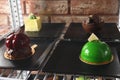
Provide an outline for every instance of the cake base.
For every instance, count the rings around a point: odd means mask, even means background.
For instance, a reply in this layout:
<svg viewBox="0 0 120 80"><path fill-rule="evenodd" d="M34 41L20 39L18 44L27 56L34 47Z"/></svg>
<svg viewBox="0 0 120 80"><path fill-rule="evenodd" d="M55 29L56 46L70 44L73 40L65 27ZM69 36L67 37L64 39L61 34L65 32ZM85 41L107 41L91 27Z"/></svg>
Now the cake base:
<svg viewBox="0 0 120 80"><path fill-rule="evenodd" d="M80 57L79 59L83 62L87 64L94 65L103 65L108 64L112 62L114 58L113 59L113 54L112 57L110 61L100 62L102 63L97 63L89 62L84 60Z"/></svg>
<svg viewBox="0 0 120 80"><path fill-rule="evenodd" d="M6 59L13 60L21 60L26 59L30 57L35 54L35 47L37 47L37 45L33 45L32 47L31 45L31 50L28 54L27 52L27 55L24 56L22 53L20 53L22 56L19 55L17 56L16 57L11 54L9 54L7 50L5 51L4 56Z"/></svg>

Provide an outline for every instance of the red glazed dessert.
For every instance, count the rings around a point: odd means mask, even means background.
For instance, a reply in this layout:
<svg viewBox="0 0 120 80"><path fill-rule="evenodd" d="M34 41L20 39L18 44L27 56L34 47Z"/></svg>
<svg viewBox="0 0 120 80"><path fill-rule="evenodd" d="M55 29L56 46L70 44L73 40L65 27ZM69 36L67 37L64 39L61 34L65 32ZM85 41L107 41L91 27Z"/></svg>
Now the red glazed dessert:
<svg viewBox="0 0 120 80"><path fill-rule="evenodd" d="M19 60L27 58L34 54L35 51L33 51L35 50L30 47L30 41L28 36L21 32L17 33L13 33L9 35L6 39L6 42L5 42L7 49L5 53L4 52L4 57L10 60Z"/></svg>
<svg viewBox="0 0 120 80"><path fill-rule="evenodd" d="M87 33L95 33L101 30L104 24L104 23L101 18L97 15L96 14L91 16L87 19L89 20L84 21L82 24L82 26Z"/></svg>

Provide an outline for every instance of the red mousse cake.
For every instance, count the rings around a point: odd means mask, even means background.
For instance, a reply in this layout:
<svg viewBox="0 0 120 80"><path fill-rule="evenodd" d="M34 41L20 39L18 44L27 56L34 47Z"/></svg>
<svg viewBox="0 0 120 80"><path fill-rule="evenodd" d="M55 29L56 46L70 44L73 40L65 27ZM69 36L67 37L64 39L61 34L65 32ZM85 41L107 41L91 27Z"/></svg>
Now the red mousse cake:
<svg viewBox="0 0 120 80"><path fill-rule="evenodd" d="M30 41L28 36L23 33L14 33L10 34L6 39L6 42L5 43L7 48L4 54L4 56L6 59L13 60L18 60L25 59L33 55L35 52L34 47L33 49L30 45Z"/></svg>

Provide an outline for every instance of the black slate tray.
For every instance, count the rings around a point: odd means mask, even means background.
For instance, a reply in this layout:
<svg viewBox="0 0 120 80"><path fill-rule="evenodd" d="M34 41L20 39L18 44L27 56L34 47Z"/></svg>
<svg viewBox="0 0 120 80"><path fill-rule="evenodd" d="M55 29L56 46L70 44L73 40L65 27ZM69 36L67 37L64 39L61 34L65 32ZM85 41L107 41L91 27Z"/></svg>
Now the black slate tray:
<svg viewBox="0 0 120 80"><path fill-rule="evenodd" d="M27 70L37 70L40 64L41 64L42 58L43 60L45 56L46 57L48 53L44 53L44 52L48 46L53 44L54 42L54 40L49 40L51 39L47 40L49 39L32 39L31 42L31 44L29 45L36 44L39 46L36 48L36 50L35 54L31 57L23 60L9 60L5 59L3 55L6 49L6 47L4 43L5 43L5 40L2 40L0 43L0 68L14 69Z"/></svg>
<svg viewBox="0 0 120 80"><path fill-rule="evenodd" d="M99 40L108 41L116 41L120 40L120 33L118 29L116 24L114 23L105 23L105 24L101 30L97 33L94 33L101 39ZM76 40L81 41L87 41L87 40L90 35L89 33L86 33L82 27L82 24L80 23L71 23L70 26L67 31L64 37L66 39Z"/></svg>
<svg viewBox="0 0 120 80"><path fill-rule="evenodd" d="M58 38L59 37L61 33L65 26L65 23L42 23L42 29L40 31L36 32L26 32L27 35L32 38L51 38L49 39L53 38L51 39Z"/></svg>
<svg viewBox="0 0 120 80"><path fill-rule="evenodd" d="M79 60L79 57L81 49L85 42L73 41L60 41L60 42L56 48L53 52L52 56L50 58L46 64L43 69L43 72L53 73L64 74L69 74L82 75L86 75L103 76L120 77L120 67L119 62L120 64L119 60L120 56L117 55L120 54L119 47L120 49L119 43L108 42L109 47L110 46L113 53L114 58L113 62L109 63L110 64L95 66L96 65L91 65L84 63Z"/></svg>

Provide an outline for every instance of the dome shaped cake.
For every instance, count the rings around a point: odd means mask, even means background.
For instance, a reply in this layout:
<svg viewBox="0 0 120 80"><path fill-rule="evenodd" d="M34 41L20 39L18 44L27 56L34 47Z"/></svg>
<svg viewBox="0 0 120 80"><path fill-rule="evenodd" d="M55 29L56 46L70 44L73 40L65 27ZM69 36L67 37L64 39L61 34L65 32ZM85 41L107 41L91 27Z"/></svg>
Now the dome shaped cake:
<svg viewBox="0 0 120 80"><path fill-rule="evenodd" d="M96 14L92 15L90 15L87 20L85 20L82 24L83 29L88 33L96 33L101 30L104 25L104 23L102 19Z"/></svg>
<svg viewBox="0 0 120 80"><path fill-rule="evenodd" d="M107 64L111 62L112 62L113 58L113 56L110 48L108 44L99 40L94 40L90 41L86 43L85 44L82 48L81 53L79 57L81 61L87 63L87 64L96 65L100 65Z"/></svg>
<svg viewBox="0 0 120 80"><path fill-rule="evenodd" d="M25 59L31 56L35 53L35 49L34 51L35 46L32 46L31 48L30 43L29 37L22 32L18 32L20 33L11 33L6 39L5 43L6 47L6 52L5 50L4 56L6 59L13 60L18 60Z"/></svg>

